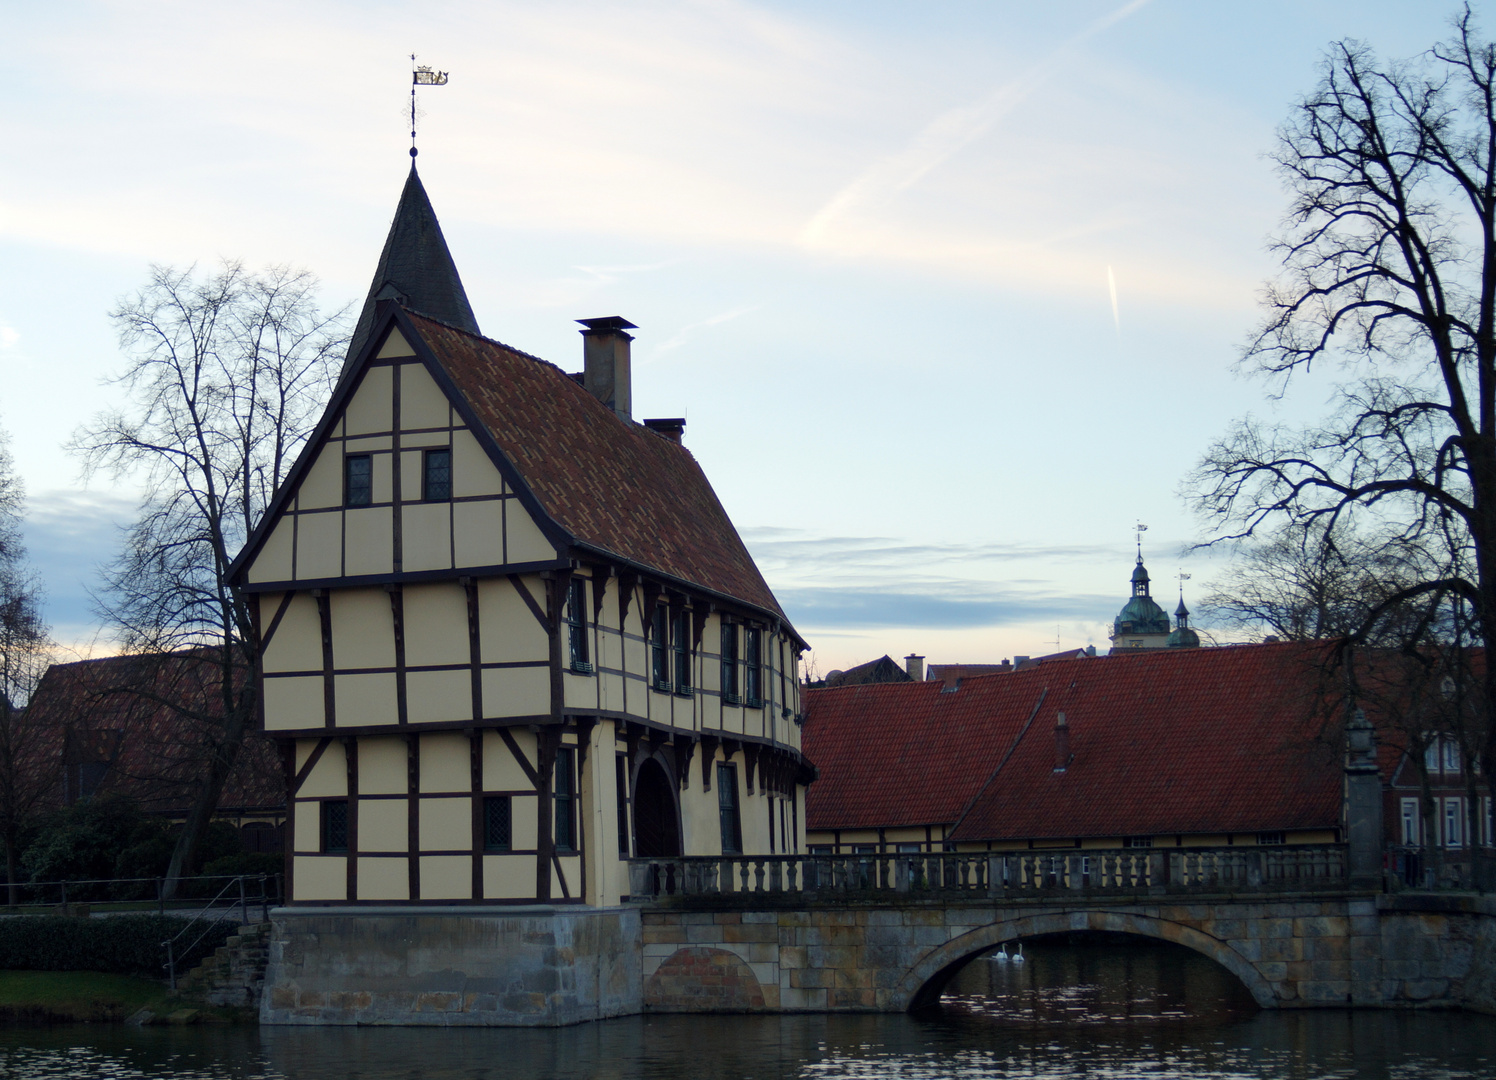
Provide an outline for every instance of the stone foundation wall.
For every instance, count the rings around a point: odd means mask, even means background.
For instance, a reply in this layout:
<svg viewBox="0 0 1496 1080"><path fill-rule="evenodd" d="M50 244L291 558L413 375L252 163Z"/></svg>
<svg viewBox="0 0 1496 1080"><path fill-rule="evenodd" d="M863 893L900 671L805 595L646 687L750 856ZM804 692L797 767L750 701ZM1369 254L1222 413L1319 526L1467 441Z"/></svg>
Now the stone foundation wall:
<svg viewBox="0 0 1496 1080"><path fill-rule="evenodd" d="M642 1012L640 912L635 908L453 906L449 908L274 908L261 1021L268 1024L492 1026L556 1026Z"/></svg>
<svg viewBox="0 0 1496 1080"><path fill-rule="evenodd" d="M381 1024L551 1026L644 1012L754 1012L901 1011L937 1000L949 977L972 957L1005 942L1084 930L1120 932L1176 942L1208 956L1235 974L1263 1007L1461 1007L1496 1013L1496 896L1368 893L1349 897L1132 898L1106 902L916 901L815 908L765 905L759 910L676 908L291 908L274 910L261 1020L274 1024Z"/></svg>

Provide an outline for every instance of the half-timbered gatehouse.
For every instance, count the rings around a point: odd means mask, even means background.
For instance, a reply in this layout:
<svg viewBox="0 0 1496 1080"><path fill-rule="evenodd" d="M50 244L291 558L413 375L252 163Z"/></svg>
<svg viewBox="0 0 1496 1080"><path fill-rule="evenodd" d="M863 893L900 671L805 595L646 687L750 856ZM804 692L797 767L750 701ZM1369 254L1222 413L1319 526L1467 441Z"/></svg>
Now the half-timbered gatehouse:
<svg viewBox="0 0 1496 1080"><path fill-rule="evenodd" d="M634 855L798 852L803 844L807 765L800 754L797 656L804 649L683 440L683 421L632 418L629 321L615 317L583 320L583 371L578 375L481 335L425 191L412 167L344 372L326 413L235 567L238 584L256 599L261 641L263 730L281 744L290 803L287 868L290 905L616 905L630 894L627 860Z"/></svg>

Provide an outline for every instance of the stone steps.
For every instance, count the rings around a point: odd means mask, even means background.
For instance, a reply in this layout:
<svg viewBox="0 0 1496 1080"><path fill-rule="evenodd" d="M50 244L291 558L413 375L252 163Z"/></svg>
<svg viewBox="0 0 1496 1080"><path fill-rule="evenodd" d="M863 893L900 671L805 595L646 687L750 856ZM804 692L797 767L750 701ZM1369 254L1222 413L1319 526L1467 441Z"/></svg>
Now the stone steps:
<svg viewBox="0 0 1496 1080"><path fill-rule="evenodd" d="M263 993L265 974L269 953L270 923L243 926L210 956L178 980L178 990L181 997L200 1000L210 1005L257 1009Z"/></svg>

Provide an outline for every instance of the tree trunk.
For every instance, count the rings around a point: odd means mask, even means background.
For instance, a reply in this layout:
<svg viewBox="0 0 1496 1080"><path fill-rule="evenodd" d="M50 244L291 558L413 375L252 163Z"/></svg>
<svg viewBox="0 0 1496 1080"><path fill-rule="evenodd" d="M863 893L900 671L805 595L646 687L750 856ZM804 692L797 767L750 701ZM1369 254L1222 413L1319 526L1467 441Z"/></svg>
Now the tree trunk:
<svg viewBox="0 0 1496 1080"><path fill-rule="evenodd" d="M212 758L208 774L194 799L173 852L163 886L165 899L175 898L181 879L192 866L198 849L216 812L223 789L237 759L254 704L253 684L251 679L242 693L237 707L226 722L222 738Z"/></svg>

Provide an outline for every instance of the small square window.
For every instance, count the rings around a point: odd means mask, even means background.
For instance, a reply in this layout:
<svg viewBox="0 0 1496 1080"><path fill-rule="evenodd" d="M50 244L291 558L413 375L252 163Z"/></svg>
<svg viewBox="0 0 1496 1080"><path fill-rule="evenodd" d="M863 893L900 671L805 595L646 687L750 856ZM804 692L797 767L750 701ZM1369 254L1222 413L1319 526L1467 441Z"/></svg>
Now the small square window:
<svg viewBox="0 0 1496 1080"><path fill-rule="evenodd" d="M490 796L483 799L484 827L484 850L489 851L510 851L512 842L512 815L511 800L509 796Z"/></svg>
<svg viewBox="0 0 1496 1080"><path fill-rule="evenodd" d="M321 826L321 852L326 853L347 853L349 849L348 836L348 805L346 800L325 800L320 804Z"/></svg>
<svg viewBox="0 0 1496 1080"><path fill-rule="evenodd" d="M372 502L372 457L367 454L353 454L345 457L345 505L349 507L369 506Z"/></svg>
<svg viewBox="0 0 1496 1080"><path fill-rule="evenodd" d="M423 483L423 500L428 501L445 501L451 499L451 450L446 448L426 450L424 456Z"/></svg>
<svg viewBox="0 0 1496 1080"><path fill-rule="evenodd" d="M1150 836L1134 836L1124 838L1123 845L1126 848L1152 848L1154 839Z"/></svg>
<svg viewBox="0 0 1496 1080"><path fill-rule="evenodd" d="M1280 831L1259 832L1256 837L1258 845L1282 845L1286 843L1286 836L1284 832Z"/></svg>

